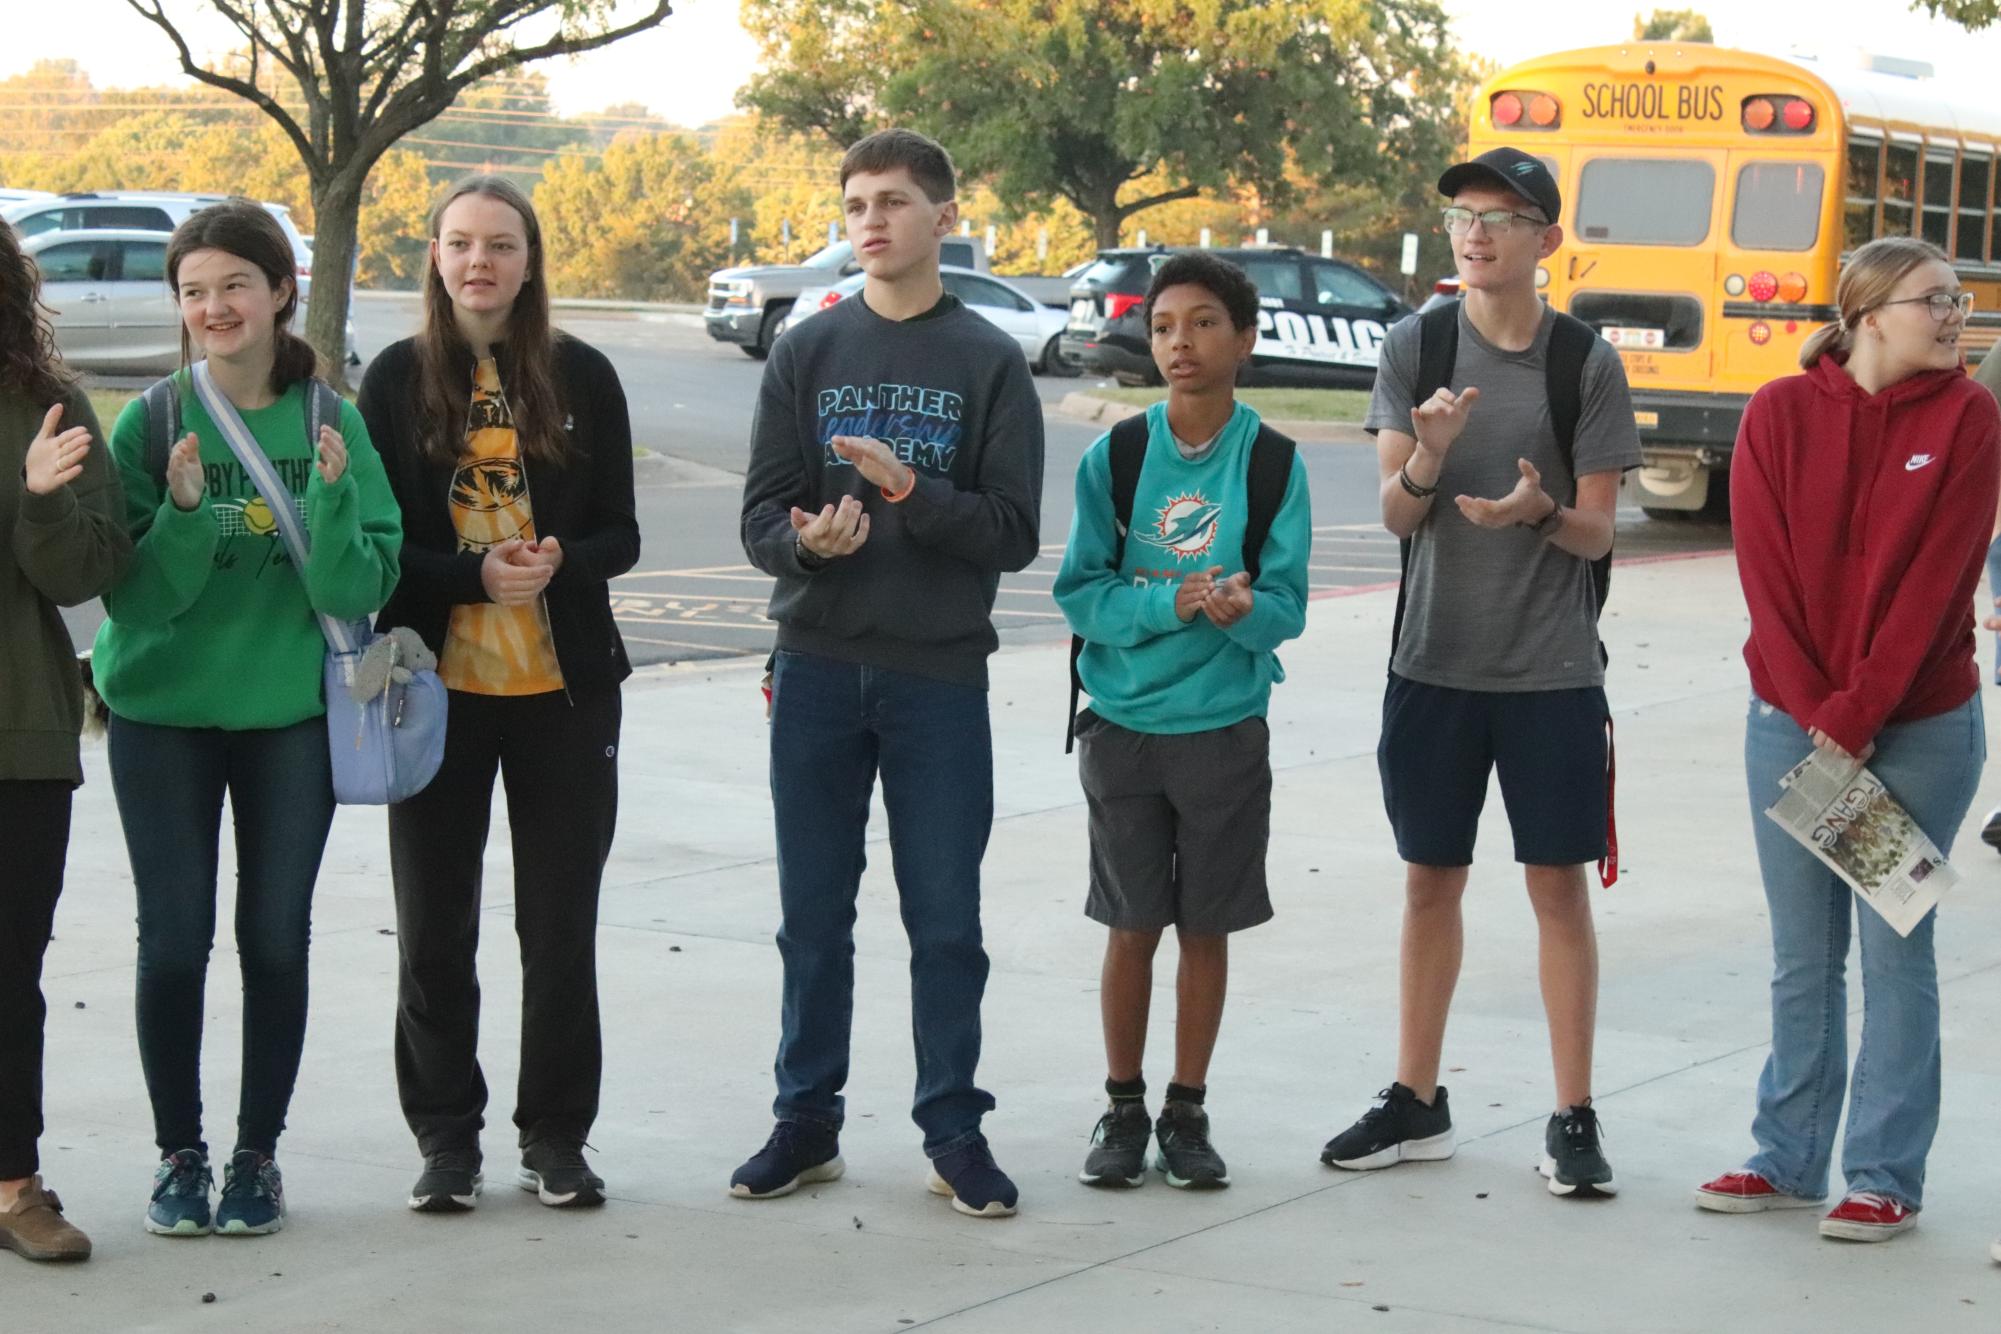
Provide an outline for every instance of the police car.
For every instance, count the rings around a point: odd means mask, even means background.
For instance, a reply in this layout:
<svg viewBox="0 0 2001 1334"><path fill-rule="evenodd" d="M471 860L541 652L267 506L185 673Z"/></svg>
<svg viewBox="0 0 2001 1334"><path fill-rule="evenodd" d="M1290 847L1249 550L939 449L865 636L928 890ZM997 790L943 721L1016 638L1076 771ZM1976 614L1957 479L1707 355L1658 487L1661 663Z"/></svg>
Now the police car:
<svg viewBox="0 0 2001 1334"><path fill-rule="evenodd" d="M1243 268L1260 291L1258 334L1247 382L1365 388L1372 385L1381 345L1389 327L1412 311L1409 305L1356 266L1288 246L1207 250ZM1062 351L1093 374L1108 375L1127 385L1160 384L1140 310L1154 271L1177 249L1153 247L1101 251L1096 262L1078 277L1071 291L1070 318L1062 336Z"/></svg>

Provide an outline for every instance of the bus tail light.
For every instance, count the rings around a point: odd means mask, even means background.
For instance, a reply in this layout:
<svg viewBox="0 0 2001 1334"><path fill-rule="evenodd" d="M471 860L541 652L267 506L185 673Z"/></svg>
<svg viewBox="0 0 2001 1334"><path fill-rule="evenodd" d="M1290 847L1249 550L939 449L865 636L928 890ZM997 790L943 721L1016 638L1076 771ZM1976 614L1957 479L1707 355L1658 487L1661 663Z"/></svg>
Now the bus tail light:
<svg viewBox="0 0 2001 1334"><path fill-rule="evenodd" d="M1748 338L1753 345L1762 347L1768 343L1773 335L1769 324L1761 320L1752 324L1748 330Z"/></svg>
<svg viewBox="0 0 2001 1334"><path fill-rule="evenodd" d="M1768 271L1758 271L1751 275L1748 282L1748 292L1753 301L1763 303L1772 301L1778 295L1779 285L1777 277Z"/></svg>
<svg viewBox="0 0 2001 1334"><path fill-rule="evenodd" d="M1816 123L1817 114L1812 102L1785 93L1755 94L1745 99L1741 105L1742 126L1748 132L1762 134L1805 134L1811 132Z"/></svg>
<svg viewBox="0 0 2001 1334"><path fill-rule="evenodd" d="M1742 275L1732 274L1727 276L1724 282L1724 290L1727 296L1736 297L1743 295L1746 289L1746 281Z"/></svg>
<svg viewBox="0 0 2001 1334"><path fill-rule="evenodd" d="M1561 102L1550 93L1528 90L1511 90L1495 94L1490 100L1489 111L1491 121L1498 128L1519 130L1552 131L1561 127Z"/></svg>
<svg viewBox="0 0 2001 1334"><path fill-rule="evenodd" d="M1777 299L1783 303L1796 305L1804 301L1807 291L1807 280L1803 275L1796 273L1786 273L1778 280Z"/></svg>

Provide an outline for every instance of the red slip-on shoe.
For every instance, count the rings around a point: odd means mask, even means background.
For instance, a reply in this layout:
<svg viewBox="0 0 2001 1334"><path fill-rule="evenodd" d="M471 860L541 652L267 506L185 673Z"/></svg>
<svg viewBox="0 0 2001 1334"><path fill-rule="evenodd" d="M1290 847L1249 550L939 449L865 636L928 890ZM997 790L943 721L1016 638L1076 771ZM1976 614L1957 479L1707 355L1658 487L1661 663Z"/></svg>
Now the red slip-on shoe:
<svg viewBox="0 0 2001 1334"><path fill-rule="evenodd" d="M1919 1212L1873 1192L1852 1192L1823 1218L1819 1226L1820 1235L1837 1239L1868 1242L1881 1241L1912 1228L1916 1225Z"/></svg>
<svg viewBox="0 0 2001 1334"><path fill-rule="evenodd" d="M1785 1194L1767 1179L1752 1171L1741 1169L1727 1173L1699 1187L1695 1194L1698 1207L1712 1212L1742 1214L1782 1209L1818 1208L1824 1201Z"/></svg>

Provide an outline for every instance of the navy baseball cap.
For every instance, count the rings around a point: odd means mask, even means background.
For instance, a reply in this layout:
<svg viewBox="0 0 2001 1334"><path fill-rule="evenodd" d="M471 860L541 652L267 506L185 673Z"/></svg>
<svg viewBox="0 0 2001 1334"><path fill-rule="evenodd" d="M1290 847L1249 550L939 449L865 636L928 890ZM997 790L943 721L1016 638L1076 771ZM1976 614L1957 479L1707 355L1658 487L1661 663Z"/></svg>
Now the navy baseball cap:
<svg viewBox="0 0 2001 1334"><path fill-rule="evenodd" d="M1560 220L1561 197L1557 186L1547 167L1535 156L1511 147L1491 149L1470 161L1451 166L1440 178L1437 187L1441 195L1450 198L1473 185L1494 185L1516 194L1540 209L1552 224Z"/></svg>

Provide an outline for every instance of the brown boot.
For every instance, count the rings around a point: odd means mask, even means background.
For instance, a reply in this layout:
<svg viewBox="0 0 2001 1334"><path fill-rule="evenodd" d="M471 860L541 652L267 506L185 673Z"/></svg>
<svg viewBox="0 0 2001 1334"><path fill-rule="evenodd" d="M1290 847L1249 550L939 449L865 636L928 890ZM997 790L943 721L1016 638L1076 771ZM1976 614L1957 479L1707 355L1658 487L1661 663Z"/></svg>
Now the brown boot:
<svg viewBox="0 0 2001 1334"><path fill-rule="evenodd" d="M27 1259L41 1261L80 1261L89 1258L92 1247L88 1237L63 1217L61 1204L55 1193L44 1188L37 1175L21 1192L13 1208L0 1212L0 1249L12 1249Z"/></svg>

